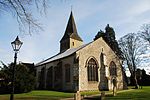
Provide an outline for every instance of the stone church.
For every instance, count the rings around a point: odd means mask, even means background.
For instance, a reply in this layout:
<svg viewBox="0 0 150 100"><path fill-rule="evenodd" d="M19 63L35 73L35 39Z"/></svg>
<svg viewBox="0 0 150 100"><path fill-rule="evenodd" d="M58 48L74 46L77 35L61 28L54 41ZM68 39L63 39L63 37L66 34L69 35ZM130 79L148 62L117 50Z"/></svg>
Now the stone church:
<svg viewBox="0 0 150 100"><path fill-rule="evenodd" d="M117 55L111 47L106 42L103 37L100 37L89 43L85 44L84 44L82 39L79 35L77 31L76 25L74 19L73 13L71 12L67 26L64 34L61 40L60 41L60 52L57 54L47 59L36 64L36 80L37 78L36 87L39 89L49 89L53 90L70 91L75 91L96 90L112 90L113 88L113 82L115 79L116 83L117 89L123 89L125 85L123 68L122 67L122 61Z"/></svg>

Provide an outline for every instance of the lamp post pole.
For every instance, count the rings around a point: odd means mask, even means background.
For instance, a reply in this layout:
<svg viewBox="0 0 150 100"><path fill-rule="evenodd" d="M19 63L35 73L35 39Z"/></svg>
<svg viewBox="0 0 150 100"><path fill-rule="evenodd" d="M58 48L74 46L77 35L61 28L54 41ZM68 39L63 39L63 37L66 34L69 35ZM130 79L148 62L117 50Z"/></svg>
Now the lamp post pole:
<svg viewBox="0 0 150 100"><path fill-rule="evenodd" d="M11 42L11 44L13 48L14 52L15 50L14 60L14 64L12 70L12 76L11 85L11 89L10 100L14 100L15 84L15 71L17 59L17 54L23 43L23 42L20 41L18 35L16 39L14 40L16 41Z"/></svg>
<svg viewBox="0 0 150 100"><path fill-rule="evenodd" d="M17 52L15 52L14 61L14 63L12 71L12 85L11 83L12 87L11 85L12 90L11 93L10 100L14 100L14 85L15 75L15 71L17 58Z"/></svg>

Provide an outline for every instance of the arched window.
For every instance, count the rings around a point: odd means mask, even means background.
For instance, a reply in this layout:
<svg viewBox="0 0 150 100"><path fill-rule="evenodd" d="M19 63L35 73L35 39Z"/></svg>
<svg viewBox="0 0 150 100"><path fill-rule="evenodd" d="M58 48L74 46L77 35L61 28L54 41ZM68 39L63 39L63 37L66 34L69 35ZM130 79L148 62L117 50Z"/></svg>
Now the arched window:
<svg viewBox="0 0 150 100"><path fill-rule="evenodd" d="M87 63L87 67L88 77L88 81L98 81L98 66L96 62L92 57Z"/></svg>
<svg viewBox="0 0 150 100"><path fill-rule="evenodd" d="M53 66L52 66L48 68L47 75L46 85L47 83L47 89L51 89L52 88L53 78Z"/></svg>
<svg viewBox="0 0 150 100"><path fill-rule="evenodd" d="M70 66L71 65L67 64L65 66L65 82L70 82Z"/></svg>
<svg viewBox="0 0 150 100"><path fill-rule="evenodd" d="M117 69L116 64L112 61L110 64L110 76L117 76Z"/></svg>
<svg viewBox="0 0 150 100"><path fill-rule="evenodd" d="M46 67L43 67L41 70L40 74L39 75L39 89L44 89L45 81L46 81L45 77L46 71Z"/></svg>
<svg viewBox="0 0 150 100"><path fill-rule="evenodd" d="M54 67L54 74L55 72L54 80L57 81L62 79L62 62L60 62L57 64L58 65Z"/></svg>

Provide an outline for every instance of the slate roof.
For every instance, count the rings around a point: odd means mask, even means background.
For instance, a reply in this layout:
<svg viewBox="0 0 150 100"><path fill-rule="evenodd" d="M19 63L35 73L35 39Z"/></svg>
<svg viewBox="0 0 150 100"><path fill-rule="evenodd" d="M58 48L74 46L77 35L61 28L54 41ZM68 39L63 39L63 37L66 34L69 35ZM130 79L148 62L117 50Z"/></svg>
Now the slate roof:
<svg viewBox="0 0 150 100"><path fill-rule="evenodd" d="M59 53L47 59L36 64L35 66L39 66L53 61L66 57L70 56L71 55L79 50L83 48L93 42L90 42L90 43L82 45L76 48L71 48L62 53Z"/></svg>
<svg viewBox="0 0 150 100"><path fill-rule="evenodd" d="M80 36L79 36L77 31L76 26L73 15L72 10L71 12L68 23L66 28L65 33L61 40L61 41L66 39L71 38L81 41L83 41Z"/></svg>

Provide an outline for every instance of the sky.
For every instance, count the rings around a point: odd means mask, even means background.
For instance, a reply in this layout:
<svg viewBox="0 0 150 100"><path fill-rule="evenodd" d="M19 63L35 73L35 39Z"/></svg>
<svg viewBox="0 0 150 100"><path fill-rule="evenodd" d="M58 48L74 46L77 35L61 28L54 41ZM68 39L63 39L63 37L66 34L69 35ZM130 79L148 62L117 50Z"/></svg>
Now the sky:
<svg viewBox="0 0 150 100"><path fill-rule="evenodd" d="M44 31L40 31L39 33L35 33L31 35L24 35L20 34L18 27L18 24L15 18L9 13L5 13L0 14L0 61L2 61L7 64L11 62L13 62L14 52L12 48L10 43L15 40L15 39L18 34L20 39L23 43L23 44L18 54L18 61L26 62L35 63L35 64L42 60L46 59L58 53L59 51L59 42L62 37L64 34L71 10L72 7L72 9L76 24L78 33L85 43L92 41L95 36L100 29L104 31L105 28L108 23L111 27L113 27L116 33L116 38L118 39L128 33L134 32L138 32L143 24L146 24L150 22L150 0L50 0L49 8L47 10L47 14L45 15L41 15L39 16L36 12L34 17L38 19L41 24L42 24Z"/></svg>

